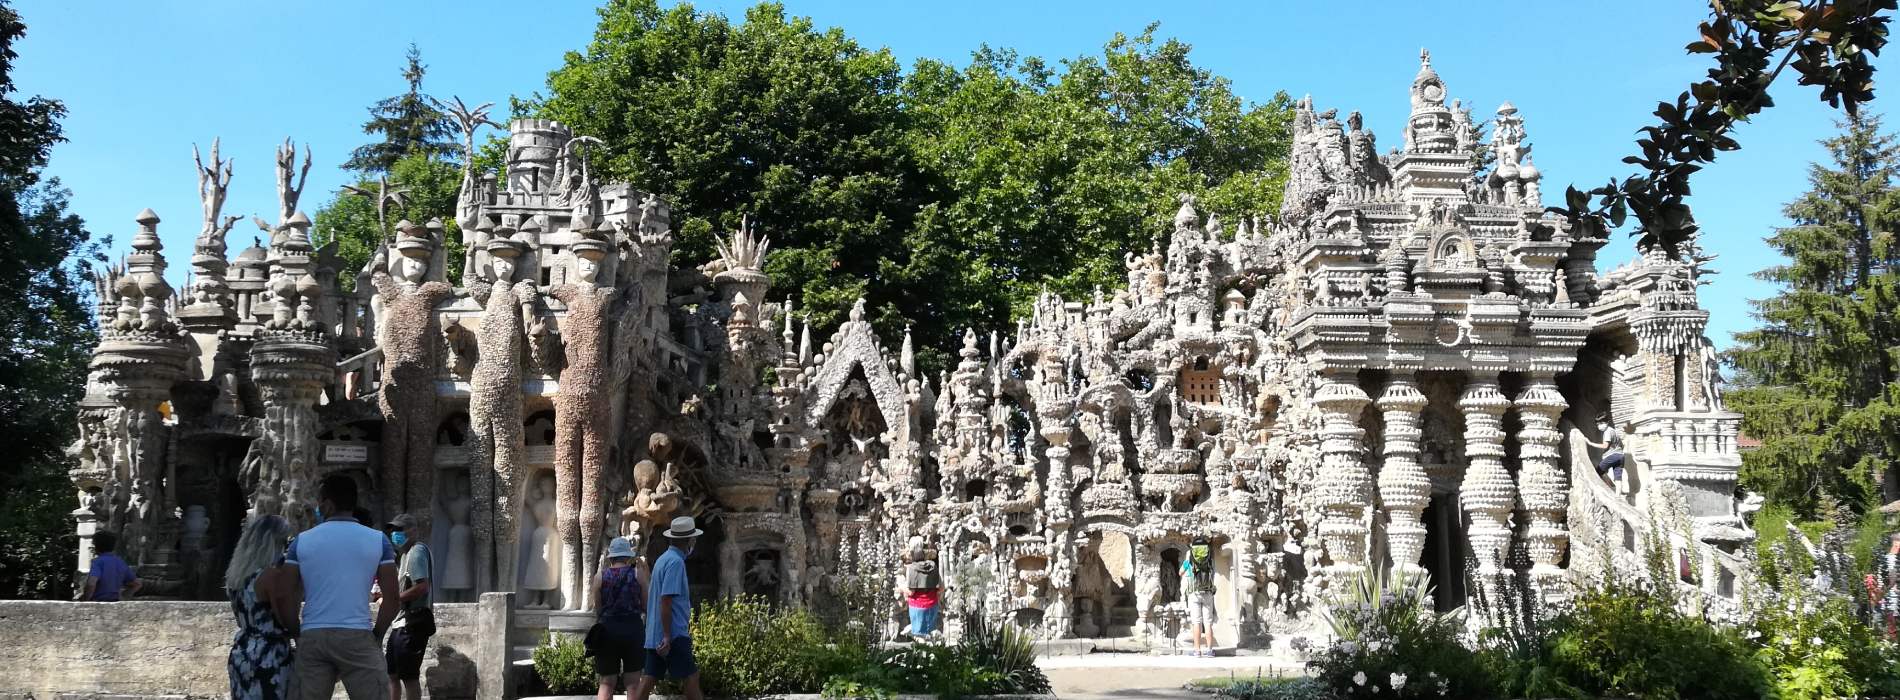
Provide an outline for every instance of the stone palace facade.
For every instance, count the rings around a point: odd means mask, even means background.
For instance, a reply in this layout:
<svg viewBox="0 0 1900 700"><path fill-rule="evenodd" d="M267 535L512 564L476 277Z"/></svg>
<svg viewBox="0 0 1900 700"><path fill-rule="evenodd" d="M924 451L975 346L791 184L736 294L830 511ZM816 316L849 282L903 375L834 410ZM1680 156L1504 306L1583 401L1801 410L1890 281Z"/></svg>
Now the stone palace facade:
<svg viewBox="0 0 1900 700"><path fill-rule="evenodd" d="M1168 235L1126 257L1126 287L1080 300L1045 295L1009 332L967 332L954 370L932 378L916 370L911 339L879 338L858 306L827 338L771 296L766 239L748 229L729 234L711 263L674 265L668 202L627 185L596 182L582 154L589 139L548 120L512 122L505 177L469 172L455 218L466 253L451 261L444 222L401 222L365 270L344 270L333 246L313 247L292 146L278 154L279 217L260 243L226 260L228 165L199 163L204 218L184 290L170 288L155 214L143 212L127 258L98 277L101 328L74 452L82 569L93 532L111 528L156 595L218 600L221 568L248 513L277 513L308 525L316 482L339 472L359 480L378 518L408 511L427 524L444 601L509 590L526 609L582 610L606 539L692 513L710 530L688 566L701 595L748 592L801 603L832 595L844 574L893 571L913 534L940 551L950 599L1058 638L1162 634L1175 618L1180 558L1196 535L1215 543L1222 639L1305 625L1326 583L1370 568L1431 574L1441 606L1462 604L1513 579L1548 597L1607 568L1642 577L1646 547L1667 547L1683 566L1675 584L1731 606L1748 571L1736 488L1738 416L1723 410L1696 290L1704 269L1651 252L1605 273L1594 262L1603 245L1545 212L1523 121L1508 103L1497 111L1489 145L1425 58L1413 84L1401 148L1381 155L1359 117L1297 105L1290 181L1278 216L1222 221L1185 198ZM1633 470L1621 490L1594 475L1600 418L1625 428ZM445 282L449 264L461 265L464 287ZM1494 165L1473 170L1484 148Z"/></svg>

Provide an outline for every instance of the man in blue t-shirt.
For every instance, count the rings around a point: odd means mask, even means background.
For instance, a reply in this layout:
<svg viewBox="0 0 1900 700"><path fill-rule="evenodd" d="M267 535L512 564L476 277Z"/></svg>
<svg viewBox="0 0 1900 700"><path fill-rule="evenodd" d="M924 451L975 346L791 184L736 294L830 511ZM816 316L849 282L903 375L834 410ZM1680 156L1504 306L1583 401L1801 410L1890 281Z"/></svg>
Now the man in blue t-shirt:
<svg viewBox="0 0 1900 700"><path fill-rule="evenodd" d="M370 614L370 589L373 581L384 591L398 591L394 548L382 532L359 524L351 514L358 500L356 483L347 476L333 475L320 483L317 515L325 520L293 539L284 562L300 585L297 596L302 604L302 623L295 663L301 699L324 700L331 697L339 679L351 700L388 700L386 664L379 642L398 611L397 595L383 596L373 623Z"/></svg>
<svg viewBox="0 0 1900 700"><path fill-rule="evenodd" d="M638 700L647 700L659 681L669 676L682 682L682 692L688 700L702 700L698 668L693 657L689 628L691 606L685 562L699 536L703 534L690 516L674 518L664 536L672 543L653 566L648 593L645 646L647 650L643 673L637 694Z"/></svg>
<svg viewBox="0 0 1900 700"><path fill-rule="evenodd" d="M117 537L113 532L98 532L92 540L97 553L90 565L81 601L115 602L135 594L142 586L133 568L115 553Z"/></svg>

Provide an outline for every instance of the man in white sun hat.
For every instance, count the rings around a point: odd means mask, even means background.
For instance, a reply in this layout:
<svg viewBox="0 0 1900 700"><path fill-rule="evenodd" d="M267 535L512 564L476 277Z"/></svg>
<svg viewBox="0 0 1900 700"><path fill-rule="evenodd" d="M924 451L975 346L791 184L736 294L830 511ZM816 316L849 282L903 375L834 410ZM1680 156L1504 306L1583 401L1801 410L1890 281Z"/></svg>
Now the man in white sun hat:
<svg viewBox="0 0 1900 700"><path fill-rule="evenodd" d="M694 659L689 632L690 601L685 559L691 553L697 538L704 533L689 515L672 519L670 527L662 533L671 544L653 566L648 593L645 648L645 663L637 698L647 700L658 682L668 677L680 681L687 700L702 700L698 667Z"/></svg>

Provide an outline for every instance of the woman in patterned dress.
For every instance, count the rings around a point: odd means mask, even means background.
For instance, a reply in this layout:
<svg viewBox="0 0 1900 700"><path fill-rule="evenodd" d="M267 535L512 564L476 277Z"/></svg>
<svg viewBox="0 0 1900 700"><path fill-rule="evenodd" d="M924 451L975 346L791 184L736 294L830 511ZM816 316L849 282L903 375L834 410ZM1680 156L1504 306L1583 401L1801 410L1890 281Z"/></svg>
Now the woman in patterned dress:
<svg viewBox="0 0 1900 700"><path fill-rule="evenodd" d="M227 570L225 586L238 626L227 662L232 700L281 700L293 696L290 686L293 676L291 639L297 632L299 616L295 595L296 580L281 565L292 528L284 518L274 515L254 516L237 544Z"/></svg>

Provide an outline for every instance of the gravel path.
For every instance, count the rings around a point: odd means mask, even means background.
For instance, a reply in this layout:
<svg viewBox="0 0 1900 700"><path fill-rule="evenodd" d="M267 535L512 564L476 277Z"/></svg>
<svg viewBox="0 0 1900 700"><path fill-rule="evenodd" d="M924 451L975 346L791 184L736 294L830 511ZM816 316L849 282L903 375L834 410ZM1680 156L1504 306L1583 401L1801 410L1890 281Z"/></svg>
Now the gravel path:
<svg viewBox="0 0 1900 700"><path fill-rule="evenodd" d="M1299 663L1270 656L1226 656L1212 659L1127 653L1117 654L1098 653L1078 656L1042 657L1038 663L1050 680L1056 695L1065 699L1207 698L1209 696L1182 689L1184 685L1194 679L1221 676L1287 675L1300 672Z"/></svg>

